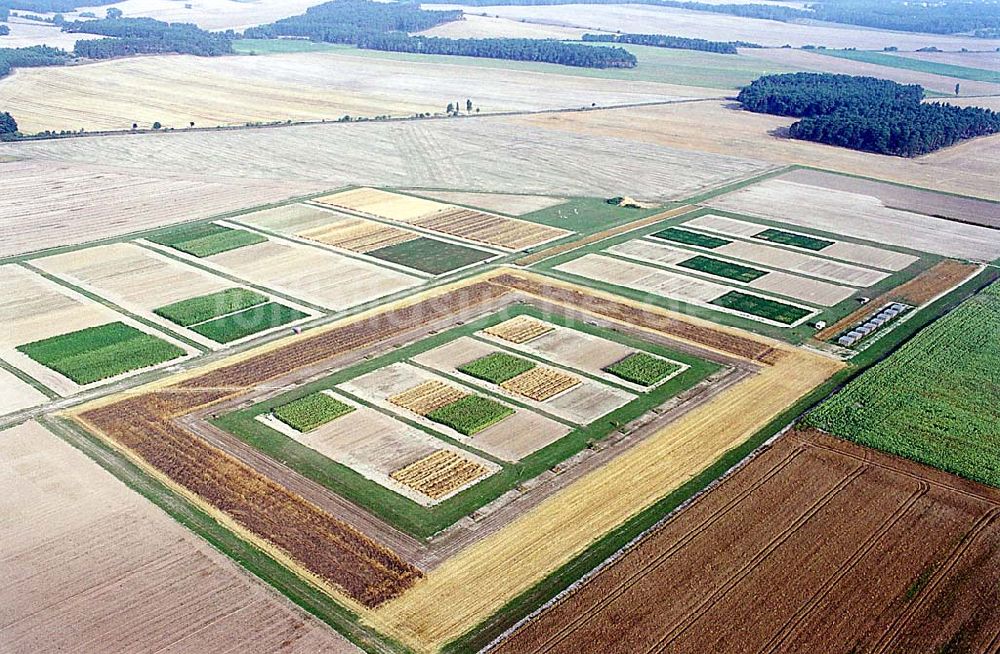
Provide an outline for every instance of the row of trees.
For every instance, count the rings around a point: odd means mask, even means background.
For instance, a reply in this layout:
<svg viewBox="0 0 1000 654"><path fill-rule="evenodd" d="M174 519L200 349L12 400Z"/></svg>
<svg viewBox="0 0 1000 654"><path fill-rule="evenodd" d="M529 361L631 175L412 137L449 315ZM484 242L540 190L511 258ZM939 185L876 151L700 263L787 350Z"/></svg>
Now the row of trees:
<svg viewBox="0 0 1000 654"><path fill-rule="evenodd" d="M738 54L737 47L756 48L763 47L757 44L740 41L721 42L695 38L650 34L640 34L624 33L622 34L584 34L582 38L583 42L603 42L622 43L664 48L702 51L725 54Z"/></svg>
<svg viewBox="0 0 1000 654"><path fill-rule="evenodd" d="M791 74L764 76L742 90L737 99L750 111L802 118L789 127L789 135L795 138L883 154L912 157L931 152L963 140L1000 132L1000 114L991 110L972 107L963 108L939 103L926 104L922 102L924 91L919 85L904 85L876 78L828 74L795 73Z"/></svg>
<svg viewBox="0 0 1000 654"><path fill-rule="evenodd" d="M398 52L463 56L550 63L579 67L598 68L634 68L637 63L636 57L625 49L618 47L596 47L550 40L503 38L477 39L449 39L445 38L412 36L401 33L386 33L360 39L358 43L359 48Z"/></svg>
<svg viewBox="0 0 1000 654"><path fill-rule="evenodd" d="M233 53L232 40L237 36L231 31L223 33L205 31L192 24L182 23L168 23L148 18L123 18L119 17L69 23L63 27L63 32L96 34L112 38L76 41L74 52L77 56L93 59L104 59L139 54L173 53L190 54L201 56L217 56Z"/></svg>
<svg viewBox="0 0 1000 654"><path fill-rule="evenodd" d="M462 18L462 10L430 11L421 9L418 4L389 2L373 2L369 0L335 0L308 9L304 14L279 20L274 23L244 30L244 38L302 37L316 41L336 43L357 43L359 39L390 32L418 32Z"/></svg>
<svg viewBox="0 0 1000 654"><path fill-rule="evenodd" d="M14 67L34 67L63 65L71 58L70 54L63 50L44 46L34 46L23 48L0 48L0 78L9 74Z"/></svg>

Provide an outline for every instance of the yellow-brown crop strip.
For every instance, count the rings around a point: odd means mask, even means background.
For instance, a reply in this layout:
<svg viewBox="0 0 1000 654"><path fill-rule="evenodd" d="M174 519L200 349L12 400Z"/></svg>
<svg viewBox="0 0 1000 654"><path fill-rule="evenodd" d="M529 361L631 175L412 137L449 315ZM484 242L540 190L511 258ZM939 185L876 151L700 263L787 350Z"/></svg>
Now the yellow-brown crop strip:
<svg viewBox="0 0 1000 654"><path fill-rule="evenodd" d="M389 402L422 416L426 416L436 410L462 399L468 395L466 392L437 380L430 380L389 398Z"/></svg>
<svg viewBox="0 0 1000 654"><path fill-rule="evenodd" d="M381 248L407 242L418 238L417 234L393 227L361 219L349 218L337 223L307 230L300 232L298 236L325 244L360 253L365 253Z"/></svg>
<svg viewBox="0 0 1000 654"><path fill-rule="evenodd" d="M579 379L564 372L550 368L538 366L499 385L504 389L535 401L542 402L551 398L579 384Z"/></svg>
<svg viewBox="0 0 1000 654"><path fill-rule="evenodd" d="M485 475L488 471L485 466L465 458L453 451L442 449L397 470L389 474L391 478L435 500L446 496L469 483Z"/></svg>
<svg viewBox="0 0 1000 654"><path fill-rule="evenodd" d="M554 330L554 327L530 317L521 315L483 330L485 333L515 344L523 344Z"/></svg>

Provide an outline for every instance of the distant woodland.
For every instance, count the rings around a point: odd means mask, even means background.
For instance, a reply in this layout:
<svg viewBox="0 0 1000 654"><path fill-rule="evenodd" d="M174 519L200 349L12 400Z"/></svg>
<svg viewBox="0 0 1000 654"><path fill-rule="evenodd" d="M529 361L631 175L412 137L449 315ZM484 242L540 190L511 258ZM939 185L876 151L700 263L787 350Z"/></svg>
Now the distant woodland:
<svg viewBox="0 0 1000 654"><path fill-rule="evenodd" d="M1000 114L991 110L972 107L963 108L939 103L923 103L924 89L918 85L905 85L870 77L809 73L795 73L761 77L742 90L737 99L750 111L802 118L789 127L789 135L794 138L882 154L911 157L925 154L967 139L1000 132Z"/></svg>
<svg viewBox="0 0 1000 654"><path fill-rule="evenodd" d="M109 18L105 19L68 23L62 27L64 32L102 35L110 38L77 41L73 50L76 56L94 59L104 59L139 54L176 53L204 56L217 56L233 53L231 40L236 36L233 32L219 33L203 30L192 24L180 23L168 23L148 18Z"/></svg>
<svg viewBox="0 0 1000 654"><path fill-rule="evenodd" d="M680 49L702 51L725 54L738 54L737 47L756 48L762 47L757 44L739 41L725 42L713 41L697 38L691 38L652 34L640 34L622 33L620 34L584 34L582 38L584 42L619 43L674 49Z"/></svg>

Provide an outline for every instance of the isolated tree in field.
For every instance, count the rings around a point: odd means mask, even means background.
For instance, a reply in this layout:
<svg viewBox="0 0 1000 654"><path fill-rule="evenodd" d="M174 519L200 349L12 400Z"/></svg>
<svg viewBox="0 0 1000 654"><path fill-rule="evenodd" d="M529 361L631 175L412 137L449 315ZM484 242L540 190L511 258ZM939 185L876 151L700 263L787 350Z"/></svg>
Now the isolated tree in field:
<svg viewBox="0 0 1000 654"><path fill-rule="evenodd" d="M466 106L467 112L471 112L473 108L473 104L471 100L472 99L467 99L466 104Z"/></svg>
<svg viewBox="0 0 1000 654"><path fill-rule="evenodd" d="M454 106L451 102L447 105L446 112L447 114L451 114L455 111Z"/></svg>
<svg viewBox="0 0 1000 654"><path fill-rule="evenodd" d="M122 10L117 8L108 8L106 13L106 17L111 20L118 19L122 18L123 14Z"/></svg>
<svg viewBox="0 0 1000 654"><path fill-rule="evenodd" d="M0 135L13 134L18 131L17 123L11 114L6 112L0 112Z"/></svg>
<svg viewBox="0 0 1000 654"><path fill-rule="evenodd" d="M960 92L960 83L956 83L955 88L955 95L958 96Z"/></svg>
<svg viewBox="0 0 1000 654"><path fill-rule="evenodd" d="M162 124L158 121L157 121L153 123L152 127L154 130L158 130L162 128Z"/></svg>

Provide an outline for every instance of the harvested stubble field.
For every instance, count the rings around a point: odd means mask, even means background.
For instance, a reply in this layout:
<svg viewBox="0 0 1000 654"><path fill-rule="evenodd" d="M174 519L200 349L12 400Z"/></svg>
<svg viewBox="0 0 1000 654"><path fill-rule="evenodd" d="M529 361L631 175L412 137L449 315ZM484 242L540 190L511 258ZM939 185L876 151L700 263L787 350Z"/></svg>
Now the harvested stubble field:
<svg viewBox="0 0 1000 654"><path fill-rule="evenodd" d="M0 531L4 585L0 593L4 610L0 614L0 649L6 652L49 651L100 651L109 654L125 654L140 651L219 651L232 648L246 652L280 651L292 653L329 652L337 654L352 654L360 651L327 626L305 613L111 476L84 455L36 423L27 423L0 433L0 481L5 489L0 505L4 528Z"/></svg>
<svg viewBox="0 0 1000 654"><path fill-rule="evenodd" d="M523 344L547 333L553 331L556 327L527 316L518 316L483 331L488 334L514 344Z"/></svg>
<svg viewBox="0 0 1000 654"><path fill-rule="evenodd" d="M391 478L435 500L440 499L483 476L487 473L487 467L469 460L452 450L439 450L430 455L392 472Z"/></svg>
<svg viewBox="0 0 1000 654"><path fill-rule="evenodd" d="M879 198L867 194L777 178L770 179L710 200L708 204L714 207L828 232L951 257L993 261L1000 256L1000 241L995 230L976 225L959 223L886 206ZM992 208L995 215L997 205L986 205Z"/></svg>
<svg viewBox="0 0 1000 654"><path fill-rule="evenodd" d="M542 367L537 367L501 384L502 388L516 394L537 402L543 402L581 384L580 379L558 370Z"/></svg>
<svg viewBox="0 0 1000 654"><path fill-rule="evenodd" d="M465 397L469 394L462 390L437 380L430 380L419 384L410 389L388 398L389 402L420 415L425 416Z"/></svg>
<svg viewBox="0 0 1000 654"><path fill-rule="evenodd" d="M1000 143L999 135L979 138L914 159L876 155L777 136L797 119L742 111L734 102L704 102L527 116L507 119L511 123L596 138L614 137L629 143L628 149L651 145L658 145L703 153L744 156L778 165L798 164L937 190L1000 201L1000 193L995 182L1000 173L1000 162L993 154ZM709 131L703 127L707 124L713 125Z"/></svg>
<svg viewBox="0 0 1000 654"><path fill-rule="evenodd" d="M632 550L521 628L495 651L504 653L575 652L597 648L607 652L820 651L836 654L852 652L994 652L1000 620L996 611L1000 578L1000 492L813 432L792 431L742 469L640 541Z"/></svg>
<svg viewBox="0 0 1000 654"><path fill-rule="evenodd" d="M547 196L481 193L454 191L431 191L419 189L408 189L408 192L447 203L467 206L514 216L519 216L539 211L565 203L566 199Z"/></svg>
<svg viewBox="0 0 1000 654"><path fill-rule="evenodd" d="M220 173L239 179L240 202L232 203L232 191L216 190L216 197L207 197L214 211L197 207L197 201L169 209L190 219L226 209L245 207L268 192L271 200L352 184L434 188L584 197L627 195L649 201L682 197L774 166L728 154L707 154L599 136L585 136L512 122L509 118L480 117L475 119L309 125L271 129L216 132L145 134L124 138L112 136L0 145L0 156L11 154L67 163L101 161L103 165L158 179L181 177L204 184L220 178ZM43 188L60 182L59 165L28 163L44 174L45 183L5 193L0 209L34 203ZM77 198L66 206L95 203L103 218L122 215L120 208L108 209L123 196L111 193L106 186L87 188L89 197ZM166 204L161 196L153 214L162 220ZM276 192L274 180L283 180L280 197Z"/></svg>
<svg viewBox="0 0 1000 654"><path fill-rule="evenodd" d="M5 369L0 368L0 416L40 405L48 399L46 395Z"/></svg>
<svg viewBox="0 0 1000 654"><path fill-rule="evenodd" d="M193 2L181 4L171 0L124 0L114 4L127 16L145 16L168 22L187 22L194 23L206 30L239 30L301 13L314 4L309 0L262 0L258 2L242 2L238 0L197 0ZM93 8L81 7L78 11L90 10L100 15L101 7Z"/></svg>

